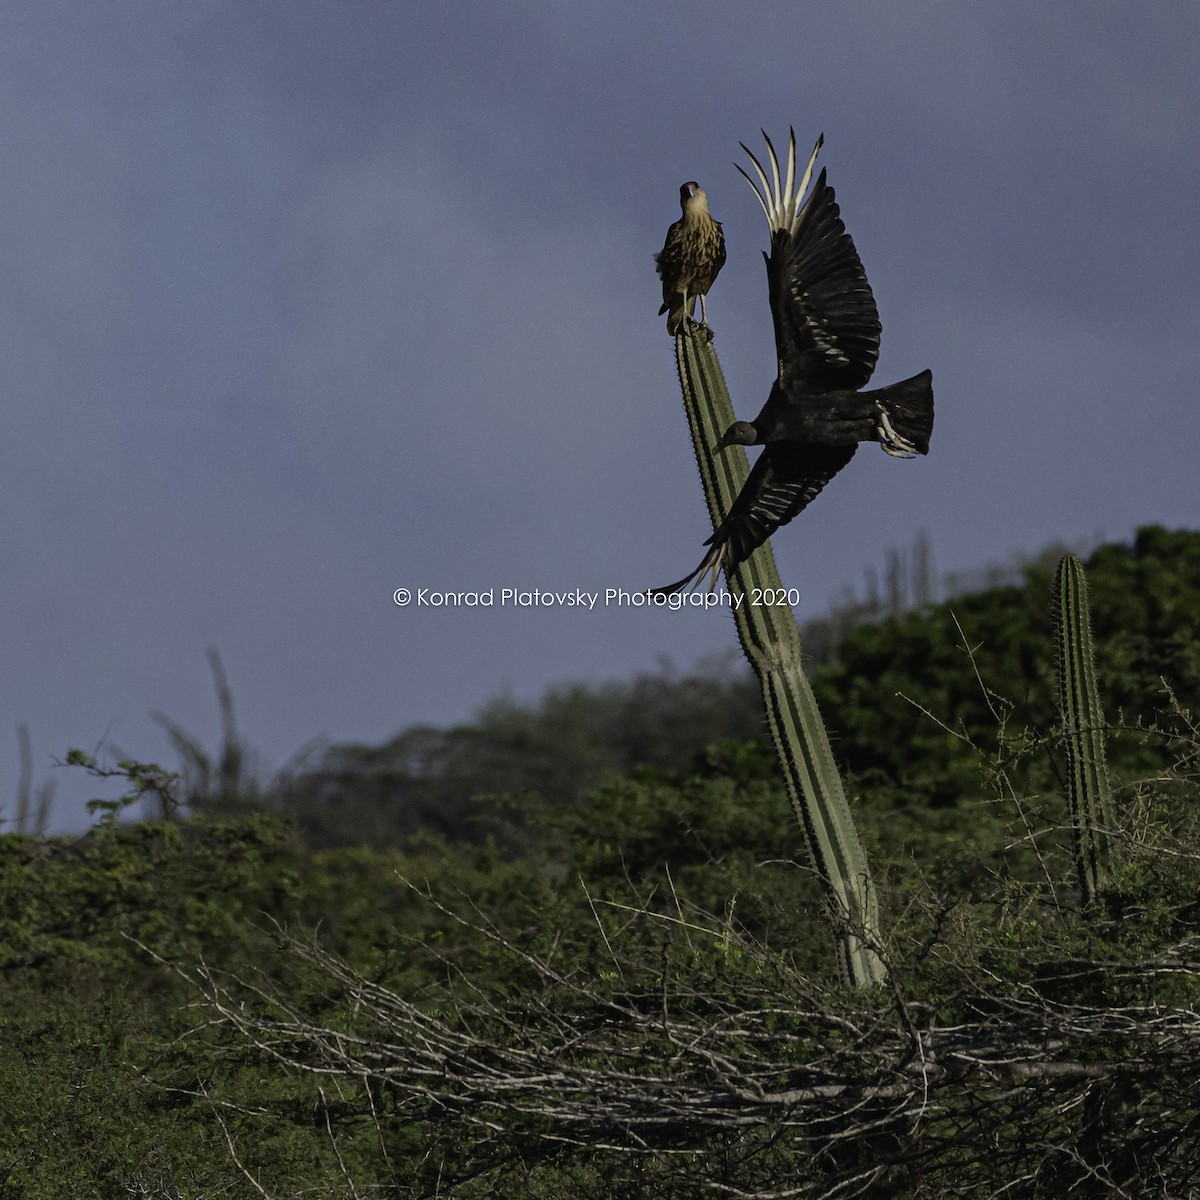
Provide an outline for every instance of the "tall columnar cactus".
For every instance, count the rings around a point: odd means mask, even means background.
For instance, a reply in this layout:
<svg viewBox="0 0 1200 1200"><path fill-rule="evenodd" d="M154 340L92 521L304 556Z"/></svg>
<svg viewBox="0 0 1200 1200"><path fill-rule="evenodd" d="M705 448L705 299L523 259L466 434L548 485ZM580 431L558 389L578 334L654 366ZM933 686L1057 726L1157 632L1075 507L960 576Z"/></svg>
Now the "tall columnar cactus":
<svg viewBox="0 0 1200 1200"><path fill-rule="evenodd" d="M801 667L801 640L791 608L786 602L752 605L751 601L764 595L776 600L783 590L769 543L765 543L726 577L731 593L746 599L734 612L742 649L759 678L769 727L783 769L791 804L804 834L807 849L836 919L836 950L840 974L847 983L862 987L881 981L887 974L875 948L879 943L878 900L815 699ZM714 527L725 517L750 471L745 452L739 445L714 456L711 449L734 418L727 387L711 341L697 326L686 324L676 338L676 355L684 402L705 496Z"/></svg>
<svg viewBox="0 0 1200 1200"><path fill-rule="evenodd" d="M1060 563L1054 584L1054 611L1058 656L1059 701L1067 763L1067 789L1074 834L1075 858L1085 905L1093 900L1104 881L1108 857L1108 832L1112 827L1111 802L1104 747L1104 720L1096 682L1085 574L1080 561L1069 554Z"/></svg>

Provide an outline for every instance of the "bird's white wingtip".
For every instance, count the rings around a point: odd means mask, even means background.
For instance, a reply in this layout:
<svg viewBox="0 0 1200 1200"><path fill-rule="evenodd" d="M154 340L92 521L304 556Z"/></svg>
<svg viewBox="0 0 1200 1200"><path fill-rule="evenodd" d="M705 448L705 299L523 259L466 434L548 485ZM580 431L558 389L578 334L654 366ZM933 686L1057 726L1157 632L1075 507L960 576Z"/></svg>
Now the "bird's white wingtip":
<svg viewBox="0 0 1200 1200"><path fill-rule="evenodd" d="M824 134L820 134L798 185L796 181L796 145L794 128L790 128L786 170L781 173L780 164L772 142L765 130L761 131L767 147L770 170L770 179L763 165L745 143L739 143L750 159L759 180L758 185L747 171L737 164L737 168L753 189L766 216L771 233L781 230L795 233L804 210L801 201L809 187L815 162L824 141Z"/></svg>

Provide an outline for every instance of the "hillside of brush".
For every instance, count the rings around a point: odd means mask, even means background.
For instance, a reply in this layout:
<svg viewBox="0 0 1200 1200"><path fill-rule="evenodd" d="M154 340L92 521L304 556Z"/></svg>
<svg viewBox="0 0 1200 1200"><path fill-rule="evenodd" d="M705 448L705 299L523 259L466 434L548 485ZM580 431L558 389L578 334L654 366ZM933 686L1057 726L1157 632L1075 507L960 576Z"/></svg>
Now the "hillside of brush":
<svg viewBox="0 0 1200 1200"><path fill-rule="evenodd" d="M226 743L211 753L173 726L179 769L72 757L78 768L124 779L128 801L105 801L85 837L0 836L0 1200L70 1196L886 1196L1190 1195L1200 1160L1200 782L1200 534L1147 527L1128 545L1099 546L1085 562L1114 801L1113 870L1102 894L1085 907L1072 861L1048 606L1053 562L1033 560L1017 580L851 628L812 674L879 890L889 983L854 995L835 985L829 924L746 674L733 662L595 687L560 686L530 706L499 700L456 729L406 729L382 746L333 746L270 781L253 780L227 704ZM167 819L131 822L148 798Z"/></svg>

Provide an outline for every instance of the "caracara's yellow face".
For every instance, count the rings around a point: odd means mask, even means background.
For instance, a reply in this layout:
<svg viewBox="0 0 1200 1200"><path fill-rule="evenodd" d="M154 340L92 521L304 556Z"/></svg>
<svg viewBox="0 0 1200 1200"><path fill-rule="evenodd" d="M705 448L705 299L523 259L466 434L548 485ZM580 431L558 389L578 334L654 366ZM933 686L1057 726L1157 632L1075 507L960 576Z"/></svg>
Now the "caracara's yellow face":
<svg viewBox="0 0 1200 1200"><path fill-rule="evenodd" d="M703 189L694 180L682 185L680 190L681 206L685 219L689 218L693 219L708 214L707 196Z"/></svg>

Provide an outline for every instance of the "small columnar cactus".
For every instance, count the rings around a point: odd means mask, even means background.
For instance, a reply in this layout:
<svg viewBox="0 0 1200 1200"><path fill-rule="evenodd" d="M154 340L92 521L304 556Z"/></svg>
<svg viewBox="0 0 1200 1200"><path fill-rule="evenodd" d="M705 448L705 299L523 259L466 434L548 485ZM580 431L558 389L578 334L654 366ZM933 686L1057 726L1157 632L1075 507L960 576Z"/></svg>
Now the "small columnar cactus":
<svg viewBox="0 0 1200 1200"><path fill-rule="evenodd" d="M1076 865L1085 905L1091 903L1103 884L1108 860L1108 835L1112 827L1110 787L1105 760L1104 737L1105 724L1096 681L1085 573L1079 559L1067 554L1060 563L1054 584L1054 612L1058 657L1059 702L1067 764L1067 792L1073 828Z"/></svg>

